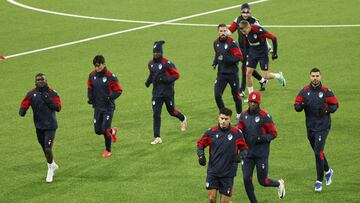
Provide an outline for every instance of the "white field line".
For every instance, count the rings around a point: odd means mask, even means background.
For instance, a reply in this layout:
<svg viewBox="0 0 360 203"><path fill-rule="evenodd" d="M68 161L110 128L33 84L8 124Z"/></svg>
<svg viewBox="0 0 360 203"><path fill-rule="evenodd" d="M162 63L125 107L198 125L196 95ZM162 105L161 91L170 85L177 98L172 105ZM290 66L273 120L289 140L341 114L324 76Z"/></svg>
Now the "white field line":
<svg viewBox="0 0 360 203"><path fill-rule="evenodd" d="M119 22L128 23L151 24L155 24L160 22L146 21L134 20L120 19L106 18L89 16L85 16L79 15L60 12L51 11L37 8L33 7L17 2L14 0L6 0L10 3L23 8L40 12L56 15L79 18L96 20L105 21ZM347 25L263 25L263 27L280 28L332 28L353 27L360 27L360 24L354 24L350 25L351 24ZM161 24L168 25L186 26L207 27L215 27L218 25L216 24L204 24L186 23L164 22ZM235 8L241 6L239 5L233 7L229 7L229 9ZM252 2L248 4L254 4L259 3L261 2Z"/></svg>
<svg viewBox="0 0 360 203"><path fill-rule="evenodd" d="M161 25L165 24L193 18L210 14L228 10L235 8L237 8L241 6L241 4L237 5L214 10L197 14L187 16L174 19L161 22L156 22L152 24L142 26L120 31L110 33L93 37L88 38L71 42L39 49L29 51L1 57L0 58L7 59L16 57L30 54L48 50L67 46L77 44L94 40L107 37L125 33L134 31L144 29ZM251 2L248 4L255 4L265 2L270 0L259 0L257 1ZM7 0L8 2L12 3L16 2L12 0Z"/></svg>

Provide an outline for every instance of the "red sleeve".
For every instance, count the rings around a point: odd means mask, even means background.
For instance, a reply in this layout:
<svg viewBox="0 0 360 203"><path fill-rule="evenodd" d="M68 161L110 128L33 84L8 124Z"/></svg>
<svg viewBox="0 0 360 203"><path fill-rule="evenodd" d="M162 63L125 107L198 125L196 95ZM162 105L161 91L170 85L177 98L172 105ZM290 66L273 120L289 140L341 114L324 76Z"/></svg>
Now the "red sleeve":
<svg viewBox="0 0 360 203"><path fill-rule="evenodd" d="M239 138L236 140L236 144L237 148L239 148L241 150L248 150L248 147L246 143L244 138Z"/></svg>
<svg viewBox="0 0 360 203"><path fill-rule="evenodd" d="M293 104L297 105L301 103L304 99L305 98L301 95L298 95L295 100L295 103Z"/></svg>
<svg viewBox="0 0 360 203"><path fill-rule="evenodd" d="M243 121L241 120L240 119L238 123L237 126L238 124L238 129L239 129L243 132L245 132L245 125Z"/></svg>
<svg viewBox="0 0 360 203"><path fill-rule="evenodd" d="M202 136L197 142L197 146L200 147L204 148L211 144L211 138L207 135L206 134Z"/></svg>
<svg viewBox="0 0 360 203"><path fill-rule="evenodd" d="M111 81L109 84L110 89L113 91L117 92L122 93L123 90L122 89L120 86L119 82L117 81Z"/></svg>
<svg viewBox="0 0 360 203"><path fill-rule="evenodd" d="M262 126L263 128L263 133L266 134L270 134L276 137L277 135L277 131L275 125L271 122L264 122Z"/></svg>
<svg viewBox="0 0 360 203"><path fill-rule="evenodd" d="M240 58L240 60L243 60L243 55L241 51L238 47L232 47L230 50L231 54L236 57Z"/></svg>
<svg viewBox="0 0 360 203"><path fill-rule="evenodd" d="M176 81L180 76L180 75L176 68L174 67L170 68L166 68L165 71L166 76L174 76Z"/></svg>
<svg viewBox="0 0 360 203"><path fill-rule="evenodd" d="M263 36L272 40L272 41L276 40L276 36L269 32L265 32L267 33L263 34Z"/></svg>
<svg viewBox="0 0 360 203"><path fill-rule="evenodd" d="M20 108L27 109L28 109L31 103L31 99L27 94L24 99L23 99L21 103Z"/></svg>
<svg viewBox="0 0 360 203"><path fill-rule="evenodd" d="M334 94L333 96L327 97L325 101L326 101L326 104L331 105L338 105L339 103L336 97L335 96Z"/></svg>
<svg viewBox="0 0 360 203"><path fill-rule="evenodd" d="M237 27L237 26L236 22L232 22L232 23L228 29L229 29L231 33L234 33L236 31Z"/></svg>
<svg viewBox="0 0 360 203"><path fill-rule="evenodd" d="M60 111L62 106L61 105L61 101L59 96L56 96L52 97L52 102L57 104L58 110L57 108L58 113Z"/></svg>
<svg viewBox="0 0 360 203"><path fill-rule="evenodd" d="M88 86L88 90L89 88L90 90L94 87L93 86L92 82L89 76L88 83L87 82Z"/></svg>

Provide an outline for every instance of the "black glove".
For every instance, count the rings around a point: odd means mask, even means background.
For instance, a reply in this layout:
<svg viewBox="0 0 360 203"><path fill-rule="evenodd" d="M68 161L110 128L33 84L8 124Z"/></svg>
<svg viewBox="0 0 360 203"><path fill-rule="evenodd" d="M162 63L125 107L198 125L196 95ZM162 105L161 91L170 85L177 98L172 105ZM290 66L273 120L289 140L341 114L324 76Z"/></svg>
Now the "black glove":
<svg viewBox="0 0 360 203"><path fill-rule="evenodd" d="M203 155L199 157L198 161L201 166L205 166L206 164L206 157Z"/></svg>
<svg viewBox="0 0 360 203"><path fill-rule="evenodd" d="M26 113L26 109L22 108L20 108L19 113L20 116L24 117Z"/></svg>
<svg viewBox="0 0 360 203"><path fill-rule="evenodd" d="M218 64L212 64L212 68L215 70L217 65Z"/></svg>
<svg viewBox="0 0 360 203"><path fill-rule="evenodd" d="M320 117L322 117L328 114L328 112L325 106L321 106L323 107L319 108L319 113Z"/></svg>
<svg viewBox="0 0 360 203"><path fill-rule="evenodd" d="M148 88L150 86L151 82L150 81L146 81L145 84L146 87Z"/></svg>
<svg viewBox="0 0 360 203"><path fill-rule="evenodd" d="M236 162L239 163L247 157L248 151L246 150L242 150L241 152L240 150L240 154L239 152L236 158Z"/></svg>
<svg viewBox="0 0 360 203"><path fill-rule="evenodd" d="M92 105L93 103L93 101L89 99L87 102L88 104Z"/></svg>
<svg viewBox="0 0 360 203"><path fill-rule="evenodd" d="M278 57L277 53L273 52L272 55L272 60L274 60L278 58Z"/></svg>

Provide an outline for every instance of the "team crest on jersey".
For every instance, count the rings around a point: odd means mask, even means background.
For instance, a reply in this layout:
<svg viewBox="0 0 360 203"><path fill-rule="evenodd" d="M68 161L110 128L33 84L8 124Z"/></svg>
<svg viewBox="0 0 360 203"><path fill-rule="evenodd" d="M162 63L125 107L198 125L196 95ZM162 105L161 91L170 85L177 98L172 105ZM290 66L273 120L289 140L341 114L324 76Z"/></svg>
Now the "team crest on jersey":
<svg viewBox="0 0 360 203"><path fill-rule="evenodd" d="M319 98L321 98L323 97L323 92L319 92L319 96L318 94Z"/></svg>
<svg viewBox="0 0 360 203"><path fill-rule="evenodd" d="M224 48L227 49L228 48L228 44L225 44Z"/></svg>
<svg viewBox="0 0 360 203"><path fill-rule="evenodd" d="M96 76L94 76L94 80L96 80Z"/></svg>
<svg viewBox="0 0 360 203"><path fill-rule="evenodd" d="M257 35L255 34L253 35L254 39L257 39Z"/></svg>
<svg viewBox="0 0 360 203"><path fill-rule="evenodd" d="M162 68L162 64L158 64L160 65L158 67L160 71Z"/></svg>
<svg viewBox="0 0 360 203"><path fill-rule="evenodd" d="M310 92L307 92L307 95L310 95Z"/></svg>
<svg viewBox="0 0 360 203"><path fill-rule="evenodd" d="M249 117L246 115L245 118L246 119Z"/></svg>
<svg viewBox="0 0 360 203"><path fill-rule="evenodd" d="M153 64L152 63L151 68L153 68Z"/></svg>
<svg viewBox="0 0 360 203"><path fill-rule="evenodd" d="M37 95L35 92L33 96L36 97Z"/></svg>
<svg viewBox="0 0 360 203"><path fill-rule="evenodd" d="M229 141L232 140L233 136L232 134L228 134L227 137Z"/></svg>
<svg viewBox="0 0 360 203"><path fill-rule="evenodd" d="M216 134L216 138L220 137L218 136L220 135Z"/></svg>
<svg viewBox="0 0 360 203"><path fill-rule="evenodd" d="M107 80L107 77L103 77L102 80L104 84Z"/></svg>
<svg viewBox="0 0 360 203"><path fill-rule="evenodd" d="M219 44L217 44L217 47L219 47Z"/></svg>
<svg viewBox="0 0 360 203"><path fill-rule="evenodd" d="M258 115L257 117L256 115L255 120L256 123L260 121L260 117Z"/></svg>

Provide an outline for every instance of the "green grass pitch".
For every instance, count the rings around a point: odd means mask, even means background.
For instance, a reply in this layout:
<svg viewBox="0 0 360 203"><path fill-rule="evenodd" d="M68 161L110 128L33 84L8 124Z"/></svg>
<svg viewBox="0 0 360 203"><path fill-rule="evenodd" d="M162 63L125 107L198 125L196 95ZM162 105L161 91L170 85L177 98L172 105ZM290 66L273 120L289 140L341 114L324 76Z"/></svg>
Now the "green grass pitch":
<svg viewBox="0 0 360 203"><path fill-rule="evenodd" d="M0 101L0 202L207 202L207 193L205 189L206 167L201 167L197 162L195 146L197 140L206 129L216 124L217 110L213 94L213 85L216 75L211 66L213 55L212 42L217 36L216 27L160 25L95 40L40 52L1 60ZM271 114L279 132L279 137L271 143L269 177L277 179L284 178L286 185L286 198L281 202L360 202L359 190L360 152L359 108L360 94L359 82L360 74L360 26L354 27L318 28L290 28L270 27L266 29L278 36L279 50L279 59L271 62L271 70L284 72L287 82L286 88L280 87L277 81L271 81L263 94L262 107ZM4 0L0 2L0 55L6 56L147 25L76 18L43 13L19 7ZM121 1L112 0L42 1L18 0L19 3L42 9L78 15L108 18L161 22L245 3L237 0L151 0ZM332 117L332 127L324 150L335 173L332 186L324 187L320 194L313 191L315 179L315 159L307 140L303 113L296 113L293 109L294 99L300 89L309 82L308 71L315 66L322 70L323 83L332 89L340 102L340 108ZM360 25L360 0L317 0L271 0L251 5L253 14L264 26L269 25ZM34 86L34 75L39 72L47 73L49 85L58 91L64 107L57 115L59 126L54 147L55 160L60 166L52 184L45 183L46 163L36 137L30 110L25 118L18 116L19 105L26 92ZM110 70L117 74L124 92L117 102L113 125L119 127L119 141L114 144L112 157L106 160L101 157L104 140L93 132L93 110L86 102L87 77L92 68L92 59L97 54L104 54ZM164 55L175 63L182 77L176 82L175 104L188 118L188 130L180 133L180 123L163 109L161 134L163 139L163 145L151 146L152 132L151 89L145 88L144 82L148 74L147 63L152 58L152 43L160 39L165 40ZM215 24L232 22L239 13L239 7L228 10L182 20L177 23ZM279 202L275 188L263 188L254 180L256 195L260 202ZM232 202L248 202L242 181L242 174L239 166ZM229 86L224 94L225 104L235 110Z"/></svg>

